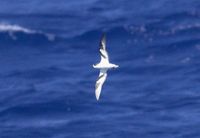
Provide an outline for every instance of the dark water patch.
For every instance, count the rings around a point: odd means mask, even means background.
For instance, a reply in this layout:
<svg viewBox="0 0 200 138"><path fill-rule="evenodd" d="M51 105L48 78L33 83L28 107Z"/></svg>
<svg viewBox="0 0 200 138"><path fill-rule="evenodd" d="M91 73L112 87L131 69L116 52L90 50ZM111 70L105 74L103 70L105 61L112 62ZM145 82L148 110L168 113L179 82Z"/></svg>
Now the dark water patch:
<svg viewBox="0 0 200 138"><path fill-rule="evenodd" d="M8 78L18 77L16 78L32 79L43 79L52 78L50 79L57 77L62 77L66 76L64 75L65 73L67 77L67 74L71 74L68 71L70 70L66 69L62 69L55 67L48 67L50 68L42 69L29 70L25 71L13 71L13 73L6 75L4 76Z"/></svg>
<svg viewBox="0 0 200 138"><path fill-rule="evenodd" d="M14 45L12 46L21 45L31 45L37 47L39 46L37 45L52 45L52 41L54 41L54 36L47 36L43 34L31 34L31 33L29 34L21 32L3 32L5 33L0 33L0 41L3 45L4 47L8 45Z"/></svg>

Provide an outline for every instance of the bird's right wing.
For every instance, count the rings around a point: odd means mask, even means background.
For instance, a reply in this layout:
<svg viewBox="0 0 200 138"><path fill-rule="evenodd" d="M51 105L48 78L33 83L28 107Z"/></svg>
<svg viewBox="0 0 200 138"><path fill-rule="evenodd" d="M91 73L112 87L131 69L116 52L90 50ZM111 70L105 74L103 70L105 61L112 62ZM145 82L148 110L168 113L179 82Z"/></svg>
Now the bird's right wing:
<svg viewBox="0 0 200 138"><path fill-rule="evenodd" d="M107 77L107 69L101 69L100 72L99 76L96 82L95 88L95 92L96 98L98 101L101 93L101 91L102 87Z"/></svg>
<svg viewBox="0 0 200 138"><path fill-rule="evenodd" d="M109 58L108 54L106 50L106 37L104 33L100 41L100 49L101 61L99 62L109 63Z"/></svg>

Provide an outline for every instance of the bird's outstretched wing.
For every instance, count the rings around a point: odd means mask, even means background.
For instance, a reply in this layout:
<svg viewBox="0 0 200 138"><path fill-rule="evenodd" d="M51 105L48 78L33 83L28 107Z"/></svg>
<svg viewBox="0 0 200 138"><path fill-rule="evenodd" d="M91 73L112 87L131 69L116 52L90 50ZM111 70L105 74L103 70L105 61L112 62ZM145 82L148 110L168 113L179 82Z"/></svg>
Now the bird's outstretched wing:
<svg viewBox="0 0 200 138"><path fill-rule="evenodd" d="M96 98L98 101L101 93L101 91L102 87L106 79L107 75L107 69L101 69L99 75L98 79L97 79L95 87L95 92Z"/></svg>
<svg viewBox="0 0 200 138"><path fill-rule="evenodd" d="M106 50L106 36L104 33L100 41L100 49L101 61L99 62L108 63L109 63L109 58L108 54Z"/></svg>

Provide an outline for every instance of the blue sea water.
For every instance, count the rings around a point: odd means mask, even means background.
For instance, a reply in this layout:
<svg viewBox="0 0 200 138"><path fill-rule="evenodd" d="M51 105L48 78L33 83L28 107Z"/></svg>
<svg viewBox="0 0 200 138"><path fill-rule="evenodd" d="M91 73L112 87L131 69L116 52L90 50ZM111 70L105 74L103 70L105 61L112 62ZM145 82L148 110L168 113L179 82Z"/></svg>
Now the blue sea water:
<svg viewBox="0 0 200 138"><path fill-rule="evenodd" d="M0 0L0 7L0 129L0 138L123 138L200 138L200 132L200 19L200 0L194 0L123 0L75 0L36 0L32 1L22 0ZM111 62L118 64L120 68L108 72L108 77L103 87L100 99L97 103L94 92L95 84L99 71L92 68L92 64L99 62L99 39L104 31L107 36L107 49L109 53Z"/></svg>

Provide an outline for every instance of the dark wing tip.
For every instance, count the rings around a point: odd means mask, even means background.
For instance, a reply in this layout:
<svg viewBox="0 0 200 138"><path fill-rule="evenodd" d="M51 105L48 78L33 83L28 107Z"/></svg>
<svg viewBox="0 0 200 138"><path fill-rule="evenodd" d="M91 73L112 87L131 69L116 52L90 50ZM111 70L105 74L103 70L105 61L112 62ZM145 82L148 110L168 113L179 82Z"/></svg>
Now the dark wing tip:
<svg viewBox="0 0 200 138"><path fill-rule="evenodd" d="M104 33L103 32L101 41L105 43L106 41L106 34Z"/></svg>
<svg viewBox="0 0 200 138"><path fill-rule="evenodd" d="M107 33L103 32L102 37L102 39L105 39L106 38L106 34Z"/></svg>

